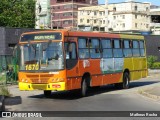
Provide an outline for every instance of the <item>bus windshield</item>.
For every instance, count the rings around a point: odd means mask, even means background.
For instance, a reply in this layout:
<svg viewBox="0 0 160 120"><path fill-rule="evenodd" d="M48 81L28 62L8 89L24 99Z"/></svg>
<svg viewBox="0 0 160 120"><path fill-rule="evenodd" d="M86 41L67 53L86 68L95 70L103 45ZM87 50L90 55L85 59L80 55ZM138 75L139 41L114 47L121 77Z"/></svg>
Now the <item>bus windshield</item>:
<svg viewBox="0 0 160 120"><path fill-rule="evenodd" d="M46 42L44 43L30 43L22 45L21 46L21 61L20 70L54 70L52 71L64 69L64 60L62 48L62 42Z"/></svg>

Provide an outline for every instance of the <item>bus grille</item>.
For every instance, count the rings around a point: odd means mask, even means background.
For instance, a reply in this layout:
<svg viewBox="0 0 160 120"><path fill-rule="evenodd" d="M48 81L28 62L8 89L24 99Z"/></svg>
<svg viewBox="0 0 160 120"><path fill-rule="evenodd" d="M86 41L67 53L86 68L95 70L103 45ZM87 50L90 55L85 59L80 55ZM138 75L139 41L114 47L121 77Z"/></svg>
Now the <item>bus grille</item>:
<svg viewBox="0 0 160 120"><path fill-rule="evenodd" d="M28 74L26 75L28 79L29 78L31 81L31 82L35 84L35 83L39 83L37 84L42 83L47 84L49 79L51 78L49 77L53 77L53 75L47 74L41 74L37 75L33 74Z"/></svg>

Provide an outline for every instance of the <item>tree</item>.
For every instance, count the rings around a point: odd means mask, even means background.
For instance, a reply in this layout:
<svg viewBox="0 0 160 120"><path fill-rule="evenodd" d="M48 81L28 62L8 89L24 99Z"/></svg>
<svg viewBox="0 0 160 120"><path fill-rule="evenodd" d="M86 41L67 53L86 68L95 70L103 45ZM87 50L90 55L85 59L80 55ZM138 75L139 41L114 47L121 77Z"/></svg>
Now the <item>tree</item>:
<svg viewBox="0 0 160 120"><path fill-rule="evenodd" d="M0 5L0 26L7 27L17 27L30 28L34 28L35 26L35 0L1 0Z"/></svg>

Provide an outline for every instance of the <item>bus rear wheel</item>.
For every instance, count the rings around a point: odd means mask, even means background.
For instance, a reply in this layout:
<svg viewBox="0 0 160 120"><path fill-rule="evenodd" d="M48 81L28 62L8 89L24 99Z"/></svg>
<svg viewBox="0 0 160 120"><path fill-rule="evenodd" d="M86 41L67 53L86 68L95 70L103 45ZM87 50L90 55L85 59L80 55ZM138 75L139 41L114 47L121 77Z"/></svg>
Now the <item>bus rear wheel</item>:
<svg viewBox="0 0 160 120"><path fill-rule="evenodd" d="M44 90L44 96L48 98L49 97L51 96L51 90Z"/></svg>
<svg viewBox="0 0 160 120"><path fill-rule="evenodd" d="M121 83L116 83L114 84L115 88L120 89L128 89L129 88L129 84L130 80L129 74L130 73L126 72L123 74L123 82Z"/></svg>
<svg viewBox="0 0 160 120"><path fill-rule="evenodd" d="M130 80L129 73L127 72L125 72L123 76L123 81L122 88L124 89L128 89L129 88L129 84Z"/></svg>

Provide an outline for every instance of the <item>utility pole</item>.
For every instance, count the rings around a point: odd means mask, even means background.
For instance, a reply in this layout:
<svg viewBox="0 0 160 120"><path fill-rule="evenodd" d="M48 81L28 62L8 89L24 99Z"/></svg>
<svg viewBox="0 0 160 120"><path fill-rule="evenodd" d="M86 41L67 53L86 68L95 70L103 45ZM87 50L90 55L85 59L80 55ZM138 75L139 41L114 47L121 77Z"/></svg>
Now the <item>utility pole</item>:
<svg viewBox="0 0 160 120"><path fill-rule="evenodd" d="M51 29L53 29L52 16L52 7L50 5L50 19L51 25Z"/></svg>
<svg viewBox="0 0 160 120"><path fill-rule="evenodd" d="M105 32L108 32L108 0L105 0L105 24L106 24L105 28Z"/></svg>

